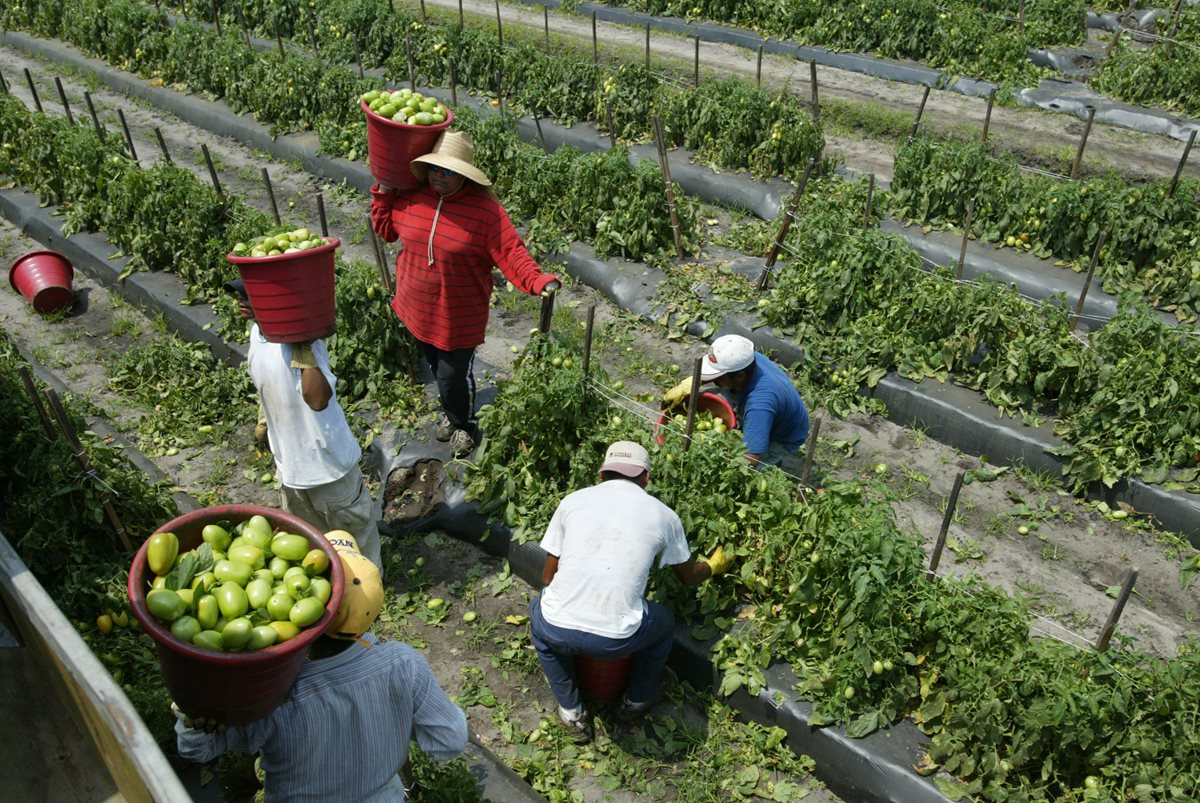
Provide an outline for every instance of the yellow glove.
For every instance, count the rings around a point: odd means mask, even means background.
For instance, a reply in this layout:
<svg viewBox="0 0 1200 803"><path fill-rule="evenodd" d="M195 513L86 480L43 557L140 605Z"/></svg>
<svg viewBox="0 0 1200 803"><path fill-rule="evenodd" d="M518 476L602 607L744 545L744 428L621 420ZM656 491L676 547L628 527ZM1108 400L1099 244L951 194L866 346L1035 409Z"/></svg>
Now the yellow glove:
<svg viewBox="0 0 1200 803"><path fill-rule="evenodd" d="M257 444L264 445L268 444L267 435L268 427L264 408L260 401L254 434L254 437Z"/></svg>
<svg viewBox="0 0 1200 803"><path fill-rule="evenodd" d="M692 378L689 376L665 393L662 398L665 406L672 406L681 403L689 397L692 389Z"/></svg>
<svg viewBox="0 0 1200 803"><path fill-rule="evenodd" d="M715 577L726 572L733 562L733 556L725 554L722 546L718 546L710 556L703 560L710 566L711 576Z"/></svg>
<svg viewBox="0 0 1200 803"><path fill-rule="evenodd" d="M297 343L293 345L292 356L290 363L291 367L304 369L317 367L317 362L312 350L312 341Z"/></svg>

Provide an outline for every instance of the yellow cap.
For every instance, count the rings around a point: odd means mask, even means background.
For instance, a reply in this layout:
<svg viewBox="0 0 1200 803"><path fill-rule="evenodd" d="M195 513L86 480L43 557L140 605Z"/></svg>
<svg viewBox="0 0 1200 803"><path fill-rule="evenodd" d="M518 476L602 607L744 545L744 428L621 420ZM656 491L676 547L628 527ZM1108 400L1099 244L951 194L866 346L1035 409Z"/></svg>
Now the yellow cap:
<svg viewBox="0 0 1200 803"><path fill-rule="evenodd" d="M344 573L344 588L342 602L337 613L325 630L325 634L337 638L354 640L370 629L381 610L384 598L384 591L379 568L362 554L354 537L346 531L336 530L325 534L342 561Z"/></svg>

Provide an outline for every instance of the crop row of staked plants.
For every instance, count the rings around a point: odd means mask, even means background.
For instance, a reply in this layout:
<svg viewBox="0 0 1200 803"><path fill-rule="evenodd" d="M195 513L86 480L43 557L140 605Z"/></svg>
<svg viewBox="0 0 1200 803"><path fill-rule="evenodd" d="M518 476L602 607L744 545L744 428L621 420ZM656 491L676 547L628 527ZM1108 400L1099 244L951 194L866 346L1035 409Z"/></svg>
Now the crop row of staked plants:
<svg viewBox="0 0 1200 803"><path fill-rule="evenodd" d="M920 539L899 529L876 487L850 483L829 483L823 494L797 498L790 478L774 469L756 473L742 458L739 438L703 431L685 452L681 434L669 430L662 446L655 445L648 425L622 409L610 407L598 389L612 384L601 368L582 374L576 329L531 341L493 403L480 413L486 438L479 462L468 469L469 495L524 540L538 537L564 493L592 484L605 444L620 437L642 441L653 452L652 492L679 512L695 553L723 546L738 557L733 573L689 590L665 571L652 578L652 596L669 604L700 639L715 638L714 658L724 675L721 692L761 689L767 665L785 661L797 672L801 692L814 703L817 723L842 724L855 737L910 715L933 741L921 771L946 770L958 780L937 783L949 796L1001 801L1183 801L1200 792L1200 753L1188 715L1200 702L1200 644L1186 643L1172 661L1149 657L1125 644L1103 655L1079 650L1051 639L1030 639L1030 614L1022 603L974 578L927 581ZM1197 571L1195 554L1188 558L1185 581Z"/></svg>
<svg viewBox="0 0 1200 803"><path fill-rule="evenodd" d="M862 230L866 182L830 182L806 192L768 296L757 303L762 320L805 345L806 360L797 367L801 387L837 413L859 408L858 388L873 386L890 370L912 379L951 380L979 391L1002 412L1031 418L1056 416L1056 431L1068 444L1057 451L1066 458L1067 481L1078 489L1096 480L1110 487L1127 476L1199 491L1197 457L1200 453L1200 375L1193 369L1200 356L1200 340L1184 327L1169 326L1134 296L1125 296L1118 315L1084 342L1070 333L1068 304L1031 304L1010 286L994 282L954 282L951 268L923 271L920 256L901 238L873 228ZM751 237L742 245L751 251L764 245ZM881 212L887 202L875 195L875 212ZM759 226L760 236L772 233Z"/></svg>
<svg viewBox="0 0 1200 803"><path fill-rule="evenodd" d="M972 232L978 240L1026 250L1044 258L1055 257L1079 271L1086 267L1101 233L1108 234L1096 272L1105 292L1117 294L1132 292L1174 313L1181 322L1195 322L1200 305L1200 181L1183 177L1170 197L1171 181L1164 180L1134 185L1115 175L1073 182L1050 176L1023 174L1011 153L992 154L986 144L978 140L948 140L920 135L897 150L894 176L889 192L891 210L900 218L939 228L962 227L966 220L968 202L975 201Z"/></svg>
<svg viewBox="0 0 1200 803"><path fill-rule="evenodd" d="M869 53L885 58L917 60L948 73L993 81L1011 91L1014 87L1034 85L1046 71L1033 65L1028 56L1030 49L1081 43L1085 37L1083 0L1032 0L1026 4L1024 31L1018 26L1018 0L1005 0L984 4L963 0L867 0L857 3L830 4L812 0L744 0L735 4L716 0L627 0L619 5L647 13L726 23L751 28L760 34L841 51Z"/></svg>
<svg viewBox="0 0 1200 803"><path fill-rule="evenodd" d="M1158 32L1169 36L1172 41L1155 41L1151 47L1132 46L1127 35L1099 66L1089 82L1096 90L1128 102L1148 106L1158 106L1194 117L1200 116L1200 8L1184 6L1177 29L1169 22L1158 24ZM1169 15L1159 19L1169 20Z"/></svg>
<svg viewBox="0 0 1200 803"><path fill-rule="evenodd" d="M189 171L164 163L145 169L126 156L117 137L98 138L91 125L71 124L64 118L31 111L13 96L0 96L0 171L48 204L58 205L63 214L65 236L79 231L103 231L113 243L130 257L127 270L172 271L187 285L187 302L211 301L222 316L227 338L244 341L246 329L222 283L237 274L225 257L235 243L276 228L269 217L228 193L221 195ZM339 392L349 405L369 399L389 410L412 404L404 384L396 379L410 375L416 348L386 306L374 266L358 261L338 260L336 290L338 331L329 339L331 361L339 378ZM143 363L152 367L156 361L148 356ZM184 425L182 418L171 416L175 424ZM176 433L195 428L176 426ZM212 399L214 407L225 401Z"/></svg>

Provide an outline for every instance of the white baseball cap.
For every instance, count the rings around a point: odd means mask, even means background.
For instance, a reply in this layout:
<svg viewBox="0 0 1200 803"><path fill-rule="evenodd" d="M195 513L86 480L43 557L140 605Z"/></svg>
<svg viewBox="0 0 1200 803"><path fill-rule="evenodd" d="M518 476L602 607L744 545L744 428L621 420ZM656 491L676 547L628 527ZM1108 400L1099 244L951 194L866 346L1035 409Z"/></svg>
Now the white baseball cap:
<svg viewBox="0 0 1200 803"><path fill-rule="evenodd" d="M747 338L736 334L730 334L716 339L713 343L710 351L703 360L701 370L701 379L707 381L715 379L725 374L742 370L754 362L754 343Z"/></svg>
<svg viewBox="0 0 1200 803"><path fill-rule="evenodd" d="M618 441L609 446L605 454L604 463L601 467L600 472L613 472L629 478L635 478L650 470L650 458L646 449L637 443L629 441Z"/></svg>

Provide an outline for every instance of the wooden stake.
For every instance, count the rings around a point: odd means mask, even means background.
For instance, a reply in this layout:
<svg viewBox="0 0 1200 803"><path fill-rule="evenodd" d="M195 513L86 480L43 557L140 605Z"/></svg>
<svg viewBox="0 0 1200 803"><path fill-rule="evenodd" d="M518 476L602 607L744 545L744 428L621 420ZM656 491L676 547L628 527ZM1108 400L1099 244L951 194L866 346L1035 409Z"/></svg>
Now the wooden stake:
<svg viewBox="0 0 1200 803"><path fill-rule="evenodd" d="M261 172L262 178L270 204L273 217L276 225L281 225L281 217L279 213L271 181L269 177L269 173L267 167L262 167Z"/></svg>
<svg viewBox="0 0 1200 803"><path fill-rule="evenodd" d="M130 153L131 158L135 161L135 163L139 161L136 151L135 145L128 125L122 109L118 108L118 115L125 137L125 141Z"/></svg>
<svg viewBox="0 0 1200 803"><path fill-rule="evenodd" d="M965 476L965 472L961 471L956 476L939 531L935 543L926 575L927 579L934 579L945 544L949 528L952 523L958 499Z"/></svg>
<svg viewBox="0 0 1200 803"><path fill-rule="evenodd" d="M820 114L819 87L817 75L817 66L814 59L810 64L811 105L812 113L815 125L820 126Z"/></svg>
<svg viewBox="0 0 1200 803"><path fill-rule="evenodd" d="M23 69L36 108L39 113L45 113L43 108L31 74L29 69L27 67Z"/></svg>
<svg viewBox="0 0 1200 803"><path fill-rule="evenodd" d="M648 22L645 27L645 52L644 65L646 70L650 71L650 61L651 49L650 45L651 31L651 27Z"/></svg>
<svg viewBox="0 0 1200 803"><path fill-rule="evenodd" d="M685 432L684 452L690 451L695 424L698 398L701 381L701 373L703 357L699 357L694 360L691 388L689 398Z"/></svg>
<svg viewBox="0 0 1200 803"><path fill-rule="evenodd" d="M664 139L661 118L655 114L652 118L661 171L663 175L666 199L670 216L673 236L677 257L682 260L685 256L683 248L680 222L678 217L670 172L668 154Z"/></svg>
<svg viewBox="0 0 1200 803"><path fill-rule="evenodd" d="M544 151L548 152L542 128L540 124L540 115L534 110L533 116L536 132L540 146Z"/></svg>
<svg viewBox="0 0 1200 803"><path fill-rule="evenodd" d="M220 183L210 154L206 144L202 143L201 147L213 186L219 196L225 197Z"/></svg>
<svg viewBox="0 0 1200 803"><path fill-rule="evenodd" d="M1105 51L1105 59L1110 58L1122 36L1124 29L1119 22L1118 27L1109 43Z"/></svg>
<svg viewBox="0 0 1200 803"><path fill-rule="evenodd" d="M53 388L47 388L45 392L63 435L70 449L86 475L95 483L100 492L101 503L109 520L125 549L130 552L134 551L125 528L110 501L105 485L100 479L82 445L74 427L66 411Z"/></svg>
<svg viewBox="0 0 1200 803"><path fill-rule="evenodd" d="M453 60L448 60L448 67L450 85L452 106L457 106L457 86L455 65Z"/></svg>
<svg viewBox="0 0 1200 803"><path fill-rule="evenodd" d="M1169 198L1173 196L1175 192L1183 170L1197 136L1197 130L1193 129L1190 134L1182 155L1168 190L1166 197Z"/></svg>
<svg viewBox="0 0 1200 803"><path fill-rule="evenodd" d="M425 0L420 0L420 5L422 21L426 23L428 22Z"/></svg>
<svg viewBox="0 0 1200 803"><path fill-rule="evenodd" d="M1075 179L1077 175L1083 156L1092 125L1095 113L1095 107L1087 106L1088 114L1083 133L1080 140L1070 174L1070 179Z"/></svg>
<svg viewBox="0 0 1200 803"><path fill-rule="evenodd" d="M94 128L99 139L103 142L106 137L106 132L104 128L100 123L91 98L89 91L85 91L84 94L85 103L88 109L89 114L93 122Z"/></svg>
<svg viewBox="0 0 1200 803"><path fill-rule="evenodd" d="M541 334L546 335L550 332L554 307L554 298L555 294L551 294L541 297L538 329Z"/></svg>
<svg viewBox="0 0 1200 803"><path fill-rule="evenodd" d="M809 478L817 444L821 425L821 418L815 418L812 423L806 443L805 456L800 479L800 484L806 488L808 487Z"/></svg>
<svg viewBox="0 0 1200 803"><path fill-rule="evenodd" d="M495 78L496 82L496 92L498 103L498 111L502 116L504 113L504 102L502 78L502 70L497 69Z"/></svg>
<svg viewBox="0 0 1200 803"><path fill-rule="evenodd" d="M983 126L982 141L986 144L987 142L992 114L997 90L994 86L989 93L984 122Z"/></svg>
<svg viewBox="0 0 1200 803"><path fill-rule="evenodd" d="M588 380L590 373L590 362L593 339L595 312L595 304L589 306L586 317L584 347L582 360L583 388L584 397L586 400L588 389Z"/></svg>
<svg viewBox="0 0 1200 803"><path fill-rule="evenodd" d="M6 80L4 77L2 72L0 72L0 89L5 95L9 94L9 88Z"/></svg>
<svg viewBox="0 0 1200 803"><path fill-rule="evenodd" d="M248 48L252 46L250 37L249 28L246 22L242 8L240 4L236 4L235 9L239 21L240 27L244 36L245 43Z"/></svg>
<svg viewBox="0 0 1200 803"><path fill-rule="evenodd" d="M1127 575L1107 620L1102 629L1095 646L1097 653L1106 651L1117 624L1131 594L1139 572L1138 567L1132 567Z"/></svg>
<svg viewBox="0 0 1200 803"><path fill-rule="evenodd" d="M499 0L495 0L495 6L497 25L498 48L501 52L504 46L502 20L501 17L500 4Z"/></svg>
<svg viewBox="0 0 1200 803"><path fill-rule="evenodd" d="M764 45L760 44L757 50L756 82L756 87L761 88L762 78L762 65L763 61Z"/></svg>
<svg viewBox="0 0 1200 803"><path fill-rule="evenodd" d="M593 66L598 65L598 50L597 27L597 16L595 11L593 11L591 17L593 52Z"/></svg>
<svg viewBox="0 0 1200 803"><path fill-rule="evenodd" d="M1100 258L1100 254L1108 235L1108 231L1102 231L1099 236L1089 266L1082 289L1068 328L1073 331L1077 328L1088 291Z"/></svg>
<svg viewBox="0 0 1200 803"><path fill-rule="evenodd" d="M961 280L963 276L966 252L970 233L973 222L973 215L976 199L973 198L968 200L966 213L966 217L957 265L956 278Z"/></svg>
<svg viewBox="0 0 1200 803"><path fill-rule="evenodd" d="M326 211L322 193L318 193L316 197L318 210L320 229L323 237L329 237L329 232Z"/></svg>
<svg viewBox="0 0 1200 803"><path fill-rule="evenodd" d="M370 231L375 253L377 265L381 278L382 284L386 289L389 296L394 294L393 276L387 270L385 249L384 245L371 227L371 222L368 215L368 227Z"/></svg>
<svg viewBox="0 0 1200 803"><path fill-rule="evenodd" d="M465 28L464 19L463 4L463 0L458 0L458 19L460 28Z"/></svg>
<svg viewBox="0 0 1200 803"><path fill-rule="evenodd" d="M74 120L65 92L63 85L60 78L57 75L54 80L61 101L64 108L65 114L69 124L74 125Z"/></svg>
<svg viewBox="0 0 1200 803"><path fill-rule="evenodd" d="M214 26L218 37L222 37L222 29L218 3L214 0L212 17Z"/></svg>
<svg viewBox="0 0 1200 803"><path fill-rule="evenodd" d="M412 48L411 37L406 34L405 41L405 48L408 74L408 78L411 90L416 91L416 82L415 63Z"/></svg>
<svg viewBox="0 0 1200 803"><path fill-rule="evenodd" d="M1018 7L1018 16L1019 30L1024 34L1025 28L1025 0L1019 0Z"/></svg>
<svg viewBox="0 0 1200 803"><path fill-rule="evenodd" d="M160 127L155 127L154 130L156 137L162 153L167 163L173 165L173 161L162 133Z"/></svg>
<svg viewBox="0 0 1200 803"><path fill-rule="evenodd" d="M310 41L310 46L315 58L319 60L320 58L320 53L314 27L311 18L307 18L307 25Z"/></svg>
<svg viewBox="0 0 1200 803"><path fill-rule="evenodd" d="M27 392L31 399L48 437L52 442L57 436L56 431L42 403L40 394L33 380L31 371L27 364L21 364L20 371L22 380Z"/></svg>
<svg viewBox="0 0 1200 803"><path fill-rule="evenodd" d="M360 79L365 78L365 74L362 61L360 44L358 36L356 32L352 32L352 42L354 47L355 61Z"/></svg>
<svg viewBox="0 0 1200 803"><path fill-rule="evenodd" d="M694 85L698 87L700 83L700 37L695 35L694 40Z"/></svg>
<svg viewBox="0 0 1200 803"><path fill-rule="evenodd" d="M1176 2L1172 12L1172 28L1170 36L1174 37L1176 35L1180 21L1181 11L1183 0L1176 0Z"/></svg>
<svg viewBox="0 0 1200 803"><path fill-rule="evenodd" d="M614 124L612 106L611 101L606 100L605 103L607 119L607 125L609 130L610 140L610 147L615 149L617 146L617 138Z"/></svg>
<svg viewBox="0 0 1200 803"><path fill-rule="evenodd" d="M272 19L274 32L280 57L281 59L286 56L283 42L281 37L277 19Z"/></svg>
<svg viewBox="0 0 1200 803"><path fill-rule="evenodd" d="M548 6L543 6L544 18L544 26L545 48L548 53L551 49L550 38L550 34L548 20Z"/></svg>
<svg viewBox="0 0 1200 803"><path fill-rule="evenodd" d="M917 135L920 123L930 94L931 88L928 84L924 88L923 95L911 130L908 136L907 141L911 143Z"/></svg>
<svg viewBox="0 0 1200 803"><path fill-rule="evenodd" d="M776 262L778 254L793 222L795 214L809 178L815 168L815 159L810 158L800 180L789 201L778 233L767 254L764 268L758 280L757 288L761 293L767 289L769 272Z"/></svg>
<svg viewBox="0 0 1200 803"><path fill-rule="evenodd" d="M875 174L871 173L869 177L869 181L865 205L864 204L863 230L865 231L869 228L871 219L873 198L875 179Z"/></svg>

